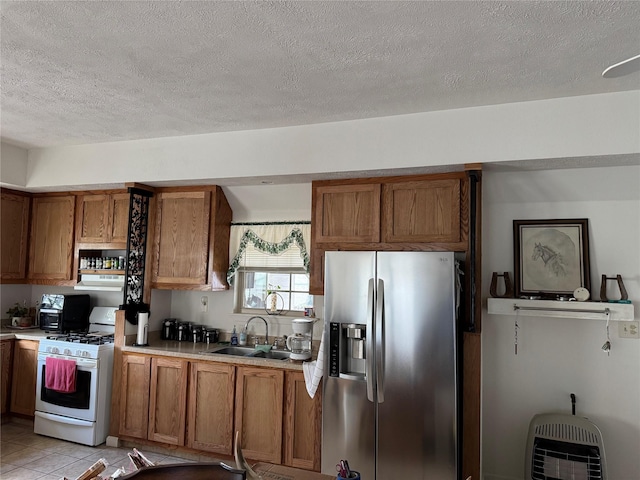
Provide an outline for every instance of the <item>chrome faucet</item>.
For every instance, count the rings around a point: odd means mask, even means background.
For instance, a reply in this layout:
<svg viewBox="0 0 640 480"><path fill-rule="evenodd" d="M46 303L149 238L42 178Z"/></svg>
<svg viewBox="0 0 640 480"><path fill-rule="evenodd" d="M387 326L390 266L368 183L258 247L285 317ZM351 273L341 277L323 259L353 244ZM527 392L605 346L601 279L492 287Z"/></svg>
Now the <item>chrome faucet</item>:
<svg viewBox="0 0 640 480"><path fill-rule="evenodd" d="M258 316L254 316L250 318L246 322L245 326L245 330L248 330L248 326L251 321L255 319L259 319L263 321L265 324L265 339L264 344L268 346L268 337L269 339L268 332L268 324L266 320L262 317Z"/></svg>

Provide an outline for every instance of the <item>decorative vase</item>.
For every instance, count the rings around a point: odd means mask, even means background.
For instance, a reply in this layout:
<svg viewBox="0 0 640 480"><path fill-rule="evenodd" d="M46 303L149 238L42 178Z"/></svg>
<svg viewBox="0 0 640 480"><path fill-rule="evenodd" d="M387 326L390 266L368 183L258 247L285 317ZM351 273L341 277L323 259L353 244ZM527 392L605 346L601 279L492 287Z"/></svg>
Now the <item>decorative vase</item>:
<svg viewBox="0 0 640 480"><path fill-rule="evenodd" d="M28 327L32 325L32 321L31 317L27 316L25 316L17 318L18 322L18 326L23 327ZM13 320L16 320L15 316Z"/></svg>

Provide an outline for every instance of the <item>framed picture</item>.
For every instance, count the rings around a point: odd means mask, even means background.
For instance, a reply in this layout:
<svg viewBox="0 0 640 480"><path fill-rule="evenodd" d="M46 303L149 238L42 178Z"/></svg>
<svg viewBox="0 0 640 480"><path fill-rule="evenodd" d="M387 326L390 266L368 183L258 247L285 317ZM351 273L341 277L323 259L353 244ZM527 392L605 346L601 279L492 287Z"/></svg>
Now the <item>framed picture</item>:
<svg viewBox="0 0 640 480"><path fill-rule="evenodd" d="M583 287L590 291L588 219L556 219L552 220L513 220L514 238L514 259L515 297L541 297L546 299L572 295L576 288Z"/></svg>

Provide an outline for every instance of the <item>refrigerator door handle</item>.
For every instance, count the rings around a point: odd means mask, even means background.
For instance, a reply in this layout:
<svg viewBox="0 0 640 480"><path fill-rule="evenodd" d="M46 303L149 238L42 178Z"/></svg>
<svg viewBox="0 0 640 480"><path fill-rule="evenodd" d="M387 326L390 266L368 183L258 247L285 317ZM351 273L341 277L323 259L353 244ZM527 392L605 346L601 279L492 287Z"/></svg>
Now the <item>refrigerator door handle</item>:
<svg viewBox="0 0 640 480"><path fill-rule="evenodd" d="M385 362L384 339L384 281L380 279L378 281L375 321L375 341L376 381L377 403L384 403L384 366Z"/></svg>
<svg viewBox="0 0 640 480"><path fill-rule="evenodd" d="M374 402L374 379L373 375L374 369L373 341L374 317L374 278L369 279L367 305L366 331L369 332L366 337L365 354L365 375L367 387L367 397L369 401Z"/></svg>

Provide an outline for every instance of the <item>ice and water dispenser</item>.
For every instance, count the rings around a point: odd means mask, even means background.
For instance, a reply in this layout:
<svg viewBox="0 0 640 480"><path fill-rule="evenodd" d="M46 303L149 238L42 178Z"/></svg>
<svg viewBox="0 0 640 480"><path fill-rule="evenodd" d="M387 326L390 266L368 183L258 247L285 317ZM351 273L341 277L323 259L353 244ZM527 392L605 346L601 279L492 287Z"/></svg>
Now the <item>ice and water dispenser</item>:
<svg viewBox="0 0 640 480"><path fill-rule="evenodd" d="M362 324L344 323L331 322L330 327L329 372L329 376L353 379L364 379L365 375L366 344L366 325Z"/></svg>

